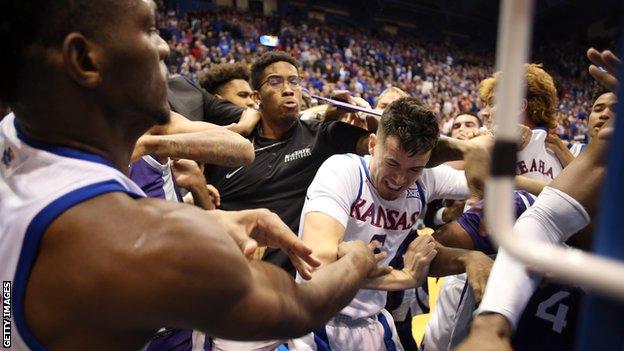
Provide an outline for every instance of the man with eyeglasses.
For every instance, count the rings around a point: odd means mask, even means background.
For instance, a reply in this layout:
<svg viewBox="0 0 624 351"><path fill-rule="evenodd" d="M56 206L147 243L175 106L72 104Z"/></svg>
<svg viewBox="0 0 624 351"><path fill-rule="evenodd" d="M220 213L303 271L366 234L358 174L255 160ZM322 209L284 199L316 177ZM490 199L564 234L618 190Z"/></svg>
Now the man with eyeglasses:
<svg viewBox="0 0 624 351"><path fill-rule="evenodd" d="M362 155L367 152L369 131L340 122L323 122L299 119L302 98L301 81L298 70L300 65L293 57L283 52L268 52L261 56L251 67L251 85L254 90L254 98L262 115L261 120L253 131L251 137L255 151L255 159L250 165L241 167L229 167L207 166L205 174L208 182L216 186L221 195L221 209L228 210L258 208L267 208L277 213L286 224L296 232L299 225L299 219L305 197L306 190L321 164L332 155L342 153L356 153ZM279 341L243 343L217 339L214 343L214 350L270 350L279 345ZM279 250L267 249L264 259L284 268L294 275L294 270L286 254Z"/></svg>

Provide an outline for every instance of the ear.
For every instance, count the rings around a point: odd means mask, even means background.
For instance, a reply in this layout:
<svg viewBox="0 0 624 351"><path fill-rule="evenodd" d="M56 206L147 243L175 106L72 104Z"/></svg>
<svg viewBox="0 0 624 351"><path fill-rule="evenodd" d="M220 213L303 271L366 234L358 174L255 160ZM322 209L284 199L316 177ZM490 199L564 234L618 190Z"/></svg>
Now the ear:
<svg viewBox="0 0 624 351"><path fill-rule="evenodd" d="M525 99L522 99L521 105L520 108L521 106L521 111L525 114L528 106L528 101L525 97Z"/></svg>
<svg viewBox="0 0 624 351"><path fill-rule="evenodd" d="M370 134L369 137L369 143L368 147L369 153L372 157L374 154L375 147L377 143L377 139L376 134Z"/></svg>
<svg viewBox="0 0 624 351"><path fill-rule="evenodd" d="M260 94L258 90L254 90L251 95L251 97L256 104L256 105L261 106Z"/></svg>
<svg viewBox="0 0 624 351"><path fill-rule="evenodd" d="M101 67L97 60L101 58L97 53L95 45L79 33L71 33L65 37L62 46L62 50L63 62L65 70L72 79L79 85L89 88L97 87L102 81Z"/></svg>

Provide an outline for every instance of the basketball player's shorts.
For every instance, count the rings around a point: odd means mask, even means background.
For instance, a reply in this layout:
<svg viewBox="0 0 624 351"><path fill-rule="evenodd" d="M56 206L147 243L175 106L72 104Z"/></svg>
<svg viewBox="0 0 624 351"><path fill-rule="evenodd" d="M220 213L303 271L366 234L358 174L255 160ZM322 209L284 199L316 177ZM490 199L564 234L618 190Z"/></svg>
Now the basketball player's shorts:
<svg viewBox="0 0 624 351"><path fill-rule="evenodd" d="M280 345L286 342L285 340L254 341L249 342L245 341L235 341L223 339L215 338L212 342L212 351L275 351L279 350Z"/></svg>
<svg viewBox="0 0 624 351"><path fill-rule="evenodd" d="M364 318L353 319L347 316L339 314L335 316L323 327L314 332L297 339L294 339L289 342L289 350L304 351L356 350L367 351L403 351L391 314L384 309L378 315Z"/></svg>

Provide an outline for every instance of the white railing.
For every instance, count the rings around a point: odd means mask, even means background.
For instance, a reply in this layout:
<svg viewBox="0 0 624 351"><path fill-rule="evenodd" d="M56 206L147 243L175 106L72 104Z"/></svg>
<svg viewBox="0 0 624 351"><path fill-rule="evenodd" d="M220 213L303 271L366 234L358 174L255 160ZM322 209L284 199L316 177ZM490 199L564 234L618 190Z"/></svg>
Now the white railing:
<svg viewBox="0 0 624 351"><path fill-rule="evenodd" d="M492 177L486 184L486 214L492 238L513 256L538 272L545 272L558 278L613 297L624 300L624 264L619 261L597 256L575 249L568 249L561 246L551 246L534 240L529 242L525 237L521 242L513 231L514 219L513 201L514 179L510 177ZM502 71L500 82L496 85L496 104L495 123L498 127L497 140L515 142L518 138L516 126L519 122L521 102L523 97L525 81L524 63L528 62L532 24L533 0L502 0L497 43L497 70Z"/></svg>

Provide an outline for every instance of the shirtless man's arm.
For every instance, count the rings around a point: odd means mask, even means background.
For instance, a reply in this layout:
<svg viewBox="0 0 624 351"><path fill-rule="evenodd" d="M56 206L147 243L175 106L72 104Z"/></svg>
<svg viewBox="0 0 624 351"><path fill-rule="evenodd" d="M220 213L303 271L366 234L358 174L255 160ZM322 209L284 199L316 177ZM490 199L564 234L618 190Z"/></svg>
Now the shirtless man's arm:
<svg viewBox="0 0 624 351"><path fill-rule="evenodd" d="M339 248L339 260L316 272L312 280L297 285L287 273L266 263L247 260L242 251L251 251L243 238L229 236L225 216L218 222L216 217L194 207L151 199L134 200L122 193L109 193L84 202L63 213L46 229L29 281L25 299L25 312L28 324L38 338L52 350L77 349L86 342L98 349L137 349L145 343L152 332L163 326L200 329L213 336L244 340L296 337L322 324L352 299L370 270L377 265L370 251L363 243L350 243ZM247 223L247 233L254 234L259 243L275 223L260 223L264 217L256 212L252 220ZM232 221L229 228L238 229L244 221Z"/></svg>

